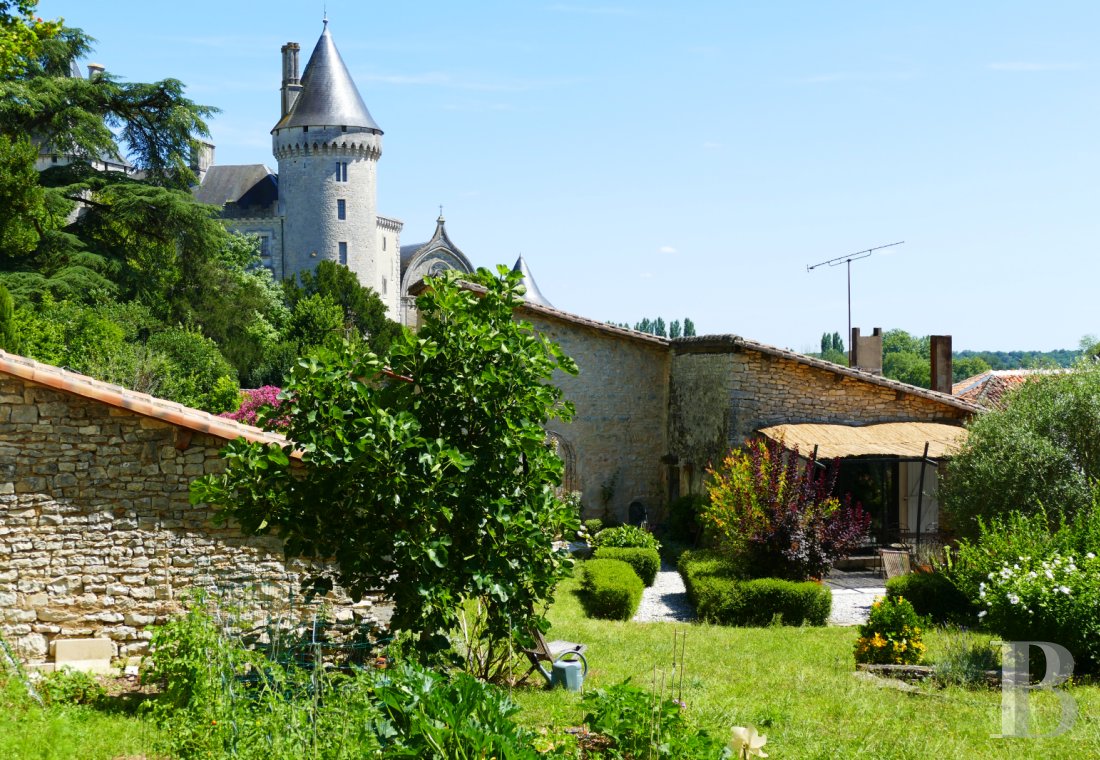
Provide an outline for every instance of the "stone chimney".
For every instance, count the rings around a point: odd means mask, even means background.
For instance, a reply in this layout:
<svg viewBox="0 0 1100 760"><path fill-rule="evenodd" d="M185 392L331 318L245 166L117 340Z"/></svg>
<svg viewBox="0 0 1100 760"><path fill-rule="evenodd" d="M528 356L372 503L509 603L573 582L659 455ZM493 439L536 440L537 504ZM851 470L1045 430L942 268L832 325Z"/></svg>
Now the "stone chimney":
<svg viewBox="0 0 1100 760"><path fill-rule="evenodd" d="M102 74L105 70L105 66L101 64L95 63L89 63L87 67L88 71L88 78L89 80L93 78L97 75Z"/></svg>
<svg viewBox="0 0 1100 760"><path fill-rule="evenodd" d="M201 185L206 173L214 163L215 149L215 145L202 141L193 144L191 155L190 167L196 176L199 185Z"/></svg>
<svg viewBox="0 0 1100 760"><path fill-rule="evenodd" d="M285 116L293 107L301 90L299 70L299 57L300 45L295 42L289 42L281 48L282 60L281 116Z"/></svg>
<svg viewBox="0 0 1100 760"><path fill-rule="evenodd" d="M930 340L931 366L931 389L948 395L952 394L953 378L952 355L952 339L950 335L931 335Z"/></svg>
<svg viewBox="0 0 1100 760"><path fill-rule="evenodd" d="M849 361L850 367L878 375L882 375L883 351L882 327L873 328L871 336L861 336L859 328L852 327Z"/></svg>

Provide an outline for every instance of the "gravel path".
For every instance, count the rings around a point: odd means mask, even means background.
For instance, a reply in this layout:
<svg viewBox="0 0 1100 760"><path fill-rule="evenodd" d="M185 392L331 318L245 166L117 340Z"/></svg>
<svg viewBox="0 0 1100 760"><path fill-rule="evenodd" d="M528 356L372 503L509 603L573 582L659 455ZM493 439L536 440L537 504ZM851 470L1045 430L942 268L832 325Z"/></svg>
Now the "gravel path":
<svg viewBox="0 0 1100 760"><path fill-rule="evenodd" d="M684 583L679 573L673 565L663 562L661 568L656 577L654 585L645 589L637 612L632 621L637 622L686 622L694 619L694 613L688 600Z"/></svg>
<svg viewBox="0 0 1100 760"><path fill-rule="evenodd" d="M834 570L826 579L826 584L832 589L833 603L828 624L847 626L863 624L867 620L871 605L877 597L885 596L886 591L883 578L879 573L872 571L842 571Z"/></svg>
<svg viewBox="0 0 1100 760"><path fill-rule="evenodd" d="M833 601L829 624L846 626L859 625L866 621L872 604L876 598L886 594L881 575L872 571L833 571L825 581L832 591ZM688 601L683 580L673 565L663 563L653 586L646 588L633 622L686 622L694 619L694 614Z"/></svg>

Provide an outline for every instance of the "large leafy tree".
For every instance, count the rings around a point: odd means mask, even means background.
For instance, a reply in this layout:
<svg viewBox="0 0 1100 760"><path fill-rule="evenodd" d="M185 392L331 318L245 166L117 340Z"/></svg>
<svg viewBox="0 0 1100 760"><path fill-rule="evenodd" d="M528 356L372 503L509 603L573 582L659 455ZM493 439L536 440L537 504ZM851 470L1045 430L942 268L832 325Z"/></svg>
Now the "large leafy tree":
<svg viewBox="0 0 1100 760"><path fill-rule="evenodd" d="M289 307L297 313L300 304L314 297L319 297L338 307L341 316L339 323L345 334L366 340L371 350L380 355L385 354L394 338L401 330L401 326L388 318L385 305L373 290L362 285L355 274L346 267L331 261L321 261L315 272L306 271L299 274L298 278L284 281Z"/></svg>
<svg viewBox="0 0 1100 760"><path fill-rule="evenodd" d="M1005 408L984 413L970 422L968 442L962 451L949 461L941 487L941 501L955 531L965 536L977 535L979 517L985 521L1014 512L1035 513L1041 509L1054 521L1073 514L1090 504L1100 481L1100 363L1082 362L1074 370L1035 377L1012 393Z"/></svg>
<svg viewBox="0 0 1100 760"><path fill-rule="evenodd" d="M336 582L356 598L379 588L394 600L394 627L420 632L423 646L455 626L461 604L476 597L485 604L488 635L499 642L542 622L538 611L568 567L568 559L550 549L554 534L575 526L576 516L555 497L563 465L547 444L543 425L552 417L568 418L573 410L550 380L554 371L576 372L575 364L552 342L512 315L521 302L519 276L499 267L497 277L481 269L476 277L482 290L465 289L454 274L432 280L417 302L423 322L418 334L398 333L385 359L349 341L336 350L324 348L297 366L284 393L289 445L283 447L236 441L226 447L227 471L195 481L192 500L220 505L219 516L237 521L248 534L275 534L283 540L287 556L333 561L312 578L313 588L324 591ZM302 467L288 456L296 449L301 452Z"/></svg>

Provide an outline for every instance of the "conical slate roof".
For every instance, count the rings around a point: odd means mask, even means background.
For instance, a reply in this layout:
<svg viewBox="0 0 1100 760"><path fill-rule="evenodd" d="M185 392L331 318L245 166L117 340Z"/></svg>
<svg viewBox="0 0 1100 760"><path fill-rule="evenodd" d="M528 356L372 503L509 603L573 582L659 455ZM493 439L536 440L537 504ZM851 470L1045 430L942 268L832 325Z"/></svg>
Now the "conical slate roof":
<svg viewBox="0 0 1100 760"><path fill-rule="evenodd" d="M326 19L323 32L314 49L304 71L301 81L301 90L291 110L280 120L274 129L311 126L342 126L362 128L382 132L368 111L347 68L334 43Z"/></svg>
<svg viewBox="0 0 1100 760"><path fill-rule="evenodd" d="M525 287L526 291L524 297L527 302L533 304L550 308L555 308L541 292L523 257L520 256L513 268L512 272L520 272L522 276L521 284Z"/></svg>

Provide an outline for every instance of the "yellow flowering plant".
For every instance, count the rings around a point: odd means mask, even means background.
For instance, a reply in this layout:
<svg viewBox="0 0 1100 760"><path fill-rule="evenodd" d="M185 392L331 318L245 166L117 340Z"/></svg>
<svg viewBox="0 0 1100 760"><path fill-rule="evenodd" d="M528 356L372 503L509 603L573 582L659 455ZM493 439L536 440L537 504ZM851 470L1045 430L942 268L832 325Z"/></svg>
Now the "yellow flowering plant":
<svg viewBox="0 0 1100 760"><path fill-rule="evenodd" d="M917 664L921 662L926 648L922 640L923 622L910 603L902 597L892 598L880 598L873 603L868 622L859 627L859 635L854 648L854 656L857 663L884 664Z"/></svg>

